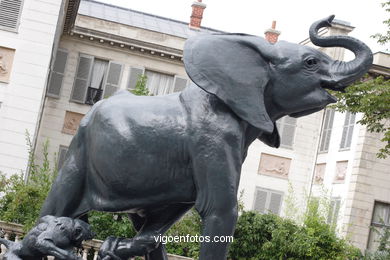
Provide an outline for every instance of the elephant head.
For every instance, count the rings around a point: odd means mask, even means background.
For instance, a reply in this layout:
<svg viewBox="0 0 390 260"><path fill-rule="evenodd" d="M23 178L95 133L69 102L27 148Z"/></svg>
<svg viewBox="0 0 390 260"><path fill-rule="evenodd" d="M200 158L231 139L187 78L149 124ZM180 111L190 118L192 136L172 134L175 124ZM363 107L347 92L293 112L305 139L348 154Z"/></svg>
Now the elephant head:
<svg viewBox="0 0 390 260"><path fill-rule="evenodd" d="M348 62L334 60L323 52L310 47L283 41L272 44L260 37L243 34L231 34L203 35L188 39L184 49L184 62L187 73L194 83L207 92L215 95L225 103L238 116L253 126L261 130L263 134L258 138L269 145L275 147L279 146L279 135L274 122L281 117L287 115L294 117L300 117L323 109L327 104L337 102L335 98L324 89L329 89L341 91L347 86L359 78L368 70L372 63L372 54L370 50L363 42L348 36L334 36L322 37L318 35L318 30L323 27L331 26L334 15L311 24L309 32L311 41L316 45L322 47L341 47L351 50L355 55L355 59Z"/></svg>

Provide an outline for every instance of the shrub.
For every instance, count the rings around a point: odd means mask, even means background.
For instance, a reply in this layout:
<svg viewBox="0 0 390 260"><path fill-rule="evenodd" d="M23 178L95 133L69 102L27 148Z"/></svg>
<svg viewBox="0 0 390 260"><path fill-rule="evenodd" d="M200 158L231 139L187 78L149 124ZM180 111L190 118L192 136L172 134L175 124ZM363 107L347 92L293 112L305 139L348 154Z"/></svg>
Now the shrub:
<svg viewBox="0 0 390 260"><path fill-rule="evenodd" d="M192 236L201 235L201 220L199 214L193 209L187 213L181 220L176 223L167 231L166 235L175 236L184 236L188 235ZM188 257L195 258L195 259L199 257L200 245L199 243L189 242L182 242L178 243L167 243L166 246L167 250L169 253Z"/></svg>
<svg viewBox="0 0 390 260"><path fill-rule="evenodd" d="M145 75L140 75L136 83L136 85L134 89L130 91L132 94L140 96L149 96L150 94L149 90L146 86L147 80L147 76Z"/></svg>
<svg viewBox="0 0 390 260"><path fill-rule="evenodd" d="M307 218L304 225L300 226L289 220L270 214L261 214L249 211L242 214L239 218L234 236L235 240L231 246L229 254L232 259L254 259L258 260L263 259L265 260L274 259L357 259L360 255L359 250L351 246L344 240L337 237L334 231L325 221L320 218L312 217Z"/></svg>
<svg viewBox="0 0 390 260"><path fill-rule="evenodd" d="M131 222L126 214L122 213L123 214L116 214L100 212L93 211L88 213L89 217L89 224L91 225L92 229L95 233L95 239L105 240L108 236L125 237L133 237L136 233Z"/></svg>

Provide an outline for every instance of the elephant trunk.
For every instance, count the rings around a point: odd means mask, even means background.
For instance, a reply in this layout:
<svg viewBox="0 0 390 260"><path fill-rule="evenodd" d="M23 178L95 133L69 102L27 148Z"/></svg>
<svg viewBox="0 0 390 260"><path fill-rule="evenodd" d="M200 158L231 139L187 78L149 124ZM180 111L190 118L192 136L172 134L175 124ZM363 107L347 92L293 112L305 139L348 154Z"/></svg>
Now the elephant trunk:
<svg viewBox="0 0 390 260"><path fill-rule="evenodd" d="M340 61L334 61L329 70L331 77L323 80L323 86L330 89L342 91L346 87L361 77L371 66L373 59L372 53L368 46L362 42L352 37L341 35L343 36L334 36L322 37L318 35L319 28L330 27L334 17L333 15L329 17L318 21L312 24L309 31L310 38L313 44L322 47L343 47L353 52L355 56L354 60L348 62Z"/></svg>

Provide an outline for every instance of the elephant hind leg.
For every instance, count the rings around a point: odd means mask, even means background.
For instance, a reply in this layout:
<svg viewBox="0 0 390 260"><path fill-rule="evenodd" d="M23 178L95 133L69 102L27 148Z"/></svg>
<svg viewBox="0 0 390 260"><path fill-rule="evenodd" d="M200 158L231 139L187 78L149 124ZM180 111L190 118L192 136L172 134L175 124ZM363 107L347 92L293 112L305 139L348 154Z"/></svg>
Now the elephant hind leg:
<svg viewBox="0 0 390 260"><path fill-rule="evenodd" d="M40 213L40 217L47 215L71 217L72 218L77 218L86 213L90 210L86 202L86 186L85 182L86 176L86 167L85 165L87 161L85 157L84 148L84 144L79 143L79 132L73 140L68 151L68 153L63 166L59 171L58 175L52 186L50 191L44 203Z"/></svg>
<svg viewBox="0 0 390 260"><path fill-rule="evenodd" d="M163 235L172 225L190 209L194 205L177 203L177 204L170 205L165 207L148 212L144 218L134 214L129 215L134 224L135 228L140 232L132 239L124 239L108 238L103 244L99 252L100 258L104 260L104 256L109 255L114 255L118 256L122 259L126 259L130 257L139 256L145 256L145 260L167 260L167 254L164 245L156 240L159 235Z"/></svg>
<svg viewBox="0 0 390 260"><path fill-rule="evenodd" d="M89 211L84 202L85 198L84 189L84 179L80 179L80 175L84 175L84 172L76 173L74 167L66 165L61 168L60 174L57 179L53 184L49 193L43 205L40 213L40 217L47 215L51 215L59 217L61 216L75 218L79 217L83 215ZM63 175L67 175L75 178L64 178Z"/></svg>

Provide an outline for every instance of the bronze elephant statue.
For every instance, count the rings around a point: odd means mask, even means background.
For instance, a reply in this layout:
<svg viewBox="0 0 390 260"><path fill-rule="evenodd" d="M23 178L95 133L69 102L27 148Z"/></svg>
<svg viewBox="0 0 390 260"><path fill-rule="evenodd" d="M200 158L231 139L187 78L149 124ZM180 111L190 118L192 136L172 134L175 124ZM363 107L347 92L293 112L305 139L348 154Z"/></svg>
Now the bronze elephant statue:
<svg viewBox="0 0 390 260"><path fill-rule="evenodd" d="M260 37L242 34L207 34L188 39L184 49L184 65L193 83L181 92L163 96L136 96L124 90L94 105L81 122L78 130L71 143L64 163L41 211L41 215L65 216L74 218L85 217L90 210L109 212L127 212L139 233L133 238L108 238L98 253L102 259L127 259L133 256L145 255L150 260L167 259L164 246L156 241L155 236L163 234L190 209L194 206L202 218L203 236L233 236L237 217L237 193L242 165L246 157L249 146L256 138L273 147L279 147L280 140L275 121L284 116L300 117L320 110L337 100L325 89L341 91L364 74L372 64L372 52L363 42L348 36L334 36L322 37L318 35L318 29L330 26L334 16L314 22L309 31L311 40L315 45L323 47L342 47L350 50L356 55L354 60L346 62L334 60L322 52L313 48L283 41L272 44ZM205 243L201 244L200 260L221 260L226 258L228 243Z"/></svg>

